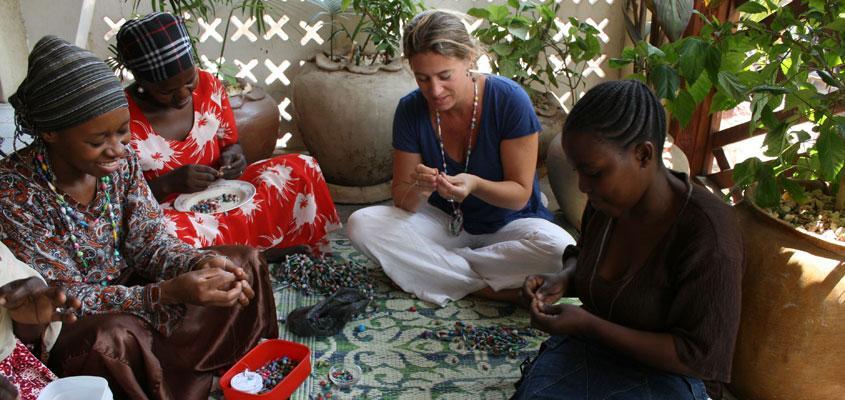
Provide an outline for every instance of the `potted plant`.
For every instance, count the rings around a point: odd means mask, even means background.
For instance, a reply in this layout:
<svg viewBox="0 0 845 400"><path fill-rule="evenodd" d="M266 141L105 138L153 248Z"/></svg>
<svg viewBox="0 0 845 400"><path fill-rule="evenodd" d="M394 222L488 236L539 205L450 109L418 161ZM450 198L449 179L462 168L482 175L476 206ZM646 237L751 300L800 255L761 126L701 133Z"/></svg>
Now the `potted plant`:
<svg viewBox="0 0 845 400"><path fill-rule="evenodd" d="M561 5L554 0L546 0L541 2L510 0L504 5L491 5L485 8L471 8L467 13L484 21L484 25L472 33L490 49L490 65L493 73L511 78L528 92L543 127L541 134L538 158L542 163L553 137L560 133L565 115L559 101L552 92L562 83L569 92L572 103L576 102L584 86L582 71L588 62L602 54L597 29L591 25L571 17L568 20L570 27L562 31L555 20Z"/></svg>
<svg viewBox="0 0 845 400"><path fill-rule="evenodd" d="M616 64L640 64L647 79L665 99L672 115L685 125L696 106L712 91L711 112L730 109L743 102L749 102L752 115L749 130L765 129L764 159L753 157L734 166L734 191L744 192L744 199L735 206L745 240L747 262L743 290L743 315L736 350L732 388L740 397L768 399L783 398L836 398L841 397L843 360L838 351L845 339L841 326L845 320L845 262L845 236L840 228L845 210L845 192L843 182L845 155L845 118L841 114L845 98L845 69L842 62L845 51L845 2L797 0L785 7L763 0L750 0L739 7L740 21L723 23L700 16L706 22L700 34L658 47L642 42L624 52ZM798 125L808 120L810 128Z"/></svg>
<svg viewBox="0 0 845 400"><path fill-rule="evenodd" d="M319 162L335 201L341 203L372 203L390 198L390 180L392 176L392 126L393 112L400 98L417 87L407 68L402 68L400 55L402 25L423 9L422 3L410 0L311 0L323 10L314 17L329 17L331 30L329 54L318 53L292 81L294 112L302 138L309 151ZM337 41L346 44L344 50L336 50Z"/></svg>
<svg viewBox="0 0 845 400"><path fill-rule="evenodd" d="M226 86L239 132L239 141L249 163L270 157L275 147L279 132L279 112L275 101L267 95L262 87L253 85L242 79L236 78L237 70L233 65L223 63L232 16L237 12L255 19L258 33L265 31L264 16L268 11L275 11L272 3L262 1L244 0L207 0L203 1L189 0L150 0L150 6L153 11L169 12L179 16L190 15L194 18L183 19L193 46L195 60L201 60L198 48L200 29L194 23L198 17L207 20L214 18L218 11L226 12L223 40L216 59L201 66L213 72ZM113 55L105 61L122 76L123 67L117 58L117 51L114 45L109 46ZM132 0L132 14L137 17L141 0Z"/></svg>

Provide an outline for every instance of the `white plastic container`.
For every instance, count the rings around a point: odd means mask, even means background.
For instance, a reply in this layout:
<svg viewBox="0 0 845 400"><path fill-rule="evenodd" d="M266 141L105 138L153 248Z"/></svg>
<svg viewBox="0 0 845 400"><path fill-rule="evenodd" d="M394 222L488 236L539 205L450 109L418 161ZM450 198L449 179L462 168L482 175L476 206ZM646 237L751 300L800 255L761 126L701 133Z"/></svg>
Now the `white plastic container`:
<svg viewBox="0 0 845 400"><path fill-rule="evenodd" d="M90 376L75 376L55 380L46 386L36 400L114 400L113 395L109 388L106 380L102 377Z"/></svg>

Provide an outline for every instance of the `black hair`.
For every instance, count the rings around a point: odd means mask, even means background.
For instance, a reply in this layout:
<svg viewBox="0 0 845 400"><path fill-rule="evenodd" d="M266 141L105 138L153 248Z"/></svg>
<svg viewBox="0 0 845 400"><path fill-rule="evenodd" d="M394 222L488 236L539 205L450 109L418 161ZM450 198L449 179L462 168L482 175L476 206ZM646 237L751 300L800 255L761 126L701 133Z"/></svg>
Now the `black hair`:
<svg viewBox="0 0 845 400"><path fill-rule="evenodd" d="M581 133L593 135L624 148L649 141L654 144L658 152L662 151L666 135L666 121L664 108L652 91L644 83L634 80L616 80L602 83L589 90L574 106L568 116L563 128L563 135Z"/></svg>

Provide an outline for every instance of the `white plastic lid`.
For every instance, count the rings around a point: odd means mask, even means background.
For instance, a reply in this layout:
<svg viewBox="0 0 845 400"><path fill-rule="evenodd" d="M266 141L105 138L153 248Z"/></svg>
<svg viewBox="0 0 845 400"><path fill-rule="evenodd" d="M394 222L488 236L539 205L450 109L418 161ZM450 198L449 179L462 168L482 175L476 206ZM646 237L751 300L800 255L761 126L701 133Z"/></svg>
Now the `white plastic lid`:
<svg viewBox="0 0 845 400"><path fill-rule="evenodd" d="M109 388L106 380L102 377L90 376L76 376L58 379L48 384L41 392L36 400L113 400L113 395Z"/></svg>
<svg viewBox="0 0 845 400"><path fill-rule="evenodd" d="M263 378L257 373L246 370L234 376L230 383L233 389L246 393L252 394L256 394L263 389Z"/></svg>

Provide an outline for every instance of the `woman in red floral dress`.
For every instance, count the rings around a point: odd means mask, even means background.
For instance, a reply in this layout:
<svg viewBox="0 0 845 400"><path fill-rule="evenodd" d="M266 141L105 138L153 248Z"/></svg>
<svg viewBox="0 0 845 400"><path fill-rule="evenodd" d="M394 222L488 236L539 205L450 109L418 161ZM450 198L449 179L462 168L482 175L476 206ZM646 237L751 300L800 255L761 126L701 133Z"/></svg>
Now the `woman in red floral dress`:
<svg viewBox="0 0 845 400"><path fill-rule="evenodd" d="M117 34L117 45L122 61L134 74L136 83L126 89L131 116L132 145L137 151L144 174L157 200L161 202L170 223L168 230L186 242L196 247L236 244L245 244L261 249L281 249L299 245L308 245L314 250L326 250L325 234L340 227L339 218L318 164L309 156L292 154L279 156L256 162L248 166L238 141L238 133L225 88L213 75L194 66L190 45L184 26L178 18L166 13L154 13L140 19L128 21ZM179 193L190 193L203 190L219 178L249 181L256 187L256 193L251 201L234 210L217 214L182 212L174 210L171 203Z"/></svg>

